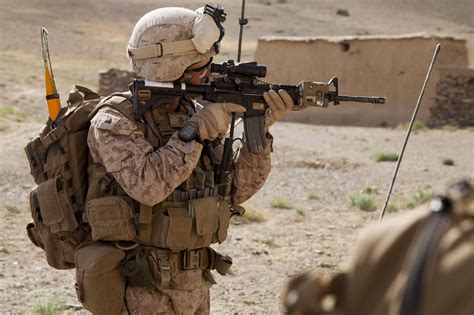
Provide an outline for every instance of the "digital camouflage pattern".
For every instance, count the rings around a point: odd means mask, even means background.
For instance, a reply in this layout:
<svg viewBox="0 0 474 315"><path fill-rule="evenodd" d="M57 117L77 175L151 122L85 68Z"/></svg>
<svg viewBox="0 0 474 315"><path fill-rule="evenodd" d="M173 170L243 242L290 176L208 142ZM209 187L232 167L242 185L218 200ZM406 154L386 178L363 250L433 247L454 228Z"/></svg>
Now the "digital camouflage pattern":
<svg viewBox="0 0 474 315"><path fill-rule="evenodd" d="M126 291L126 300L127 306L124 305L122 312L123 315L129 314L128 311L132 314L188 314L205 315L210 313L210 298L209 289L213 284L203 275L203 271L199 269L189 270L180 270L178 267L177 255L171 255L170 260L172 279L172 288L168 289L137 287L128 287Z"/></svg>
<svg viewBox="0 0 474 315"><path fill-rule="evenodd" d="M167 144L156 150L146 141L143 133L134 123L112 107L103 106L91 121L88 137L88 145L94 163L102 164L112 175L127 194L143 204L152 206L161 202L176 188L191 175L201 155L202 145L194 141L186 143L179 140L175 133L170 139ZM128 287L126 291L126 299L128 311L124 305L123 313L142 314L209 314L209 289L214 281L209 273L200 269L182 270L177 268L177 258L172 255L169 259L172 267L171 288ZM262 187L270 172L270 158L272 143L271 136L269 136L268 145L264 151L252 154L243 148L234 166L235 173L232 200L234 204L239 204L248 199ZM222 144L213 149L213 158L219 161L222 155Z"/></svg>
<svg viewBox="0 0 474 315"><path fill-rule="evenodd" d="M110 172L127 194L141 203L152 206L162 201L191 174L199 159L203 145L193 141L186 143L179 140L176 135L172 136L168 144L155 151L150 143L146 141L144 135L135 124L113 108L106 107L99 110L95 117L91 121L88 137L88 144L93 161L102 165Z"/></svg>
<svg viewBox="0 0 474 315"><path fill-rule="evenodd" d="M138 48L153 45L160 42L172 42L186 40L190 40L193 36L193 26L198 14L191 10L183 8L160 8L148 13L138 21L133 31L128 44L128 48ZM210 59L214 54L213 48L207 52L202 54L196 50L187 53L163 55L162 57L135 60L129 55L130 62L135 73L142 77L155 81L174 81L181 77L185 70L190 66L201 61Z"/></svg>
<svg viewBox="0 0 474 315"><path fill-rule="evenodd" d="M146 205L152 206L162 201L177 187L190 176L198 161L202 150L202 145L195 141L185 143L179 140L174 134L167 144L155 151L151 145L146 141L144 135L133 122L111 107L105 107L100 109L96 115L91 121L88 137L88 144L93 161L102 165L110 172L124 190L128 194L134 199ZM271 170L271 161L270 157L272 140L270 139L265 150L254 153L248 152L244 146L235 165L233 204L240 204L247 200L263 186Z"/></svg>
<svg viewBox="0 0 474 315"><path fill-rule="evenodd" d="M252 153L247 150L246 146L242 147L238 160L235 166L234 175L234 183L235 190L232 196L232 203L238 205L243 203L255 194L264 184L271 170L271 156L273 139L269 136L268 136L266 148L258 152Z"/></svg>

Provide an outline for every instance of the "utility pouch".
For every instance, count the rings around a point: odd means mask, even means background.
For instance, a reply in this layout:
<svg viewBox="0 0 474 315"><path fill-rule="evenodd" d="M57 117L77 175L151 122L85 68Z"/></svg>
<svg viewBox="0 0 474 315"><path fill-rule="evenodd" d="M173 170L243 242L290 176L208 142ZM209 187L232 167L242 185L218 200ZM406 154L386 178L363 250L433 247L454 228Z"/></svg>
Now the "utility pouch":
<svg viewBox="0 0 474 315"><path fill-rule="evenodd" d="M102 315L100 314L109 315L120 314L123 307L126 287L126 282L125 278L120 271L120 267L125 257L125 252L110 245L98 242L80 244L75 254L76 272L76 292L79 300L83 305L85 309L95 314Z"/></svg>
<svg viewBox="0 0 474 315"><path fill-rule="evenodd" d="M168 227L167 231L166 236L165 248L169 248L172 250L182 250L186 249L189 245L191 235L192 225L192 218L189 214L186 208L180 208L178 207L174 208L168 207L166 211L163 216L163 226L164 228Z"/></svg>
<svg viewBox="0 0 474 315"><path fill-rule="evenodd" d="M57 269L69 269L74 268L74 250L79 243L87 238L88 232L79 227L72 211L66 214L61 211L67 208L58 207L54 186L54 179L43 183L30 193L30 205L34 222L27 225L27 233L33 244L45 250L47 261L50 266ZM50 192L54 196L44 196Z"/></svg>
<svg viewBox="0 0 474 315"><path fill-rule="evenodd" d="M129 253L123 262L120 269L122 274L127 277L128 281L128 285L132 287L143 287L154 288L153 276L151 272L148 260L149 253L142 247L138 251Z"/></svg>
<svg viewBox="0 0 474 315"><path fill-rule="evenodd" d="M226 239L230 218L230 210L228 202L217 196L189 200L188 202L164 202L154 209L150 223L138 224L138 241L144 244L170 249L174 251L189 250L207 247L213 243L222 242ZM152 227L150 232L148 226Z"/></svg>
<svg viewBox="0 0 474 315"><path fill-rule="evenodd" d="M100 198L92 199L87 202L85 211L87 220L91 228L92 238L95 241L101 240L108 241L123 241L134 240L136 236L135 217L132 205L132 201L125 197L115 196L109 196Z"/></svg>
<svg viewBox="0 0 474 315"><path fill-rule="evenodd" d="M230 222L231 212L230 206L227 200L223 199L219 200L218 207L217 206L218 215L219 227L217 233L213 239L213 243L217 243L215 242L221 243L227 238L229 226Z"/></svg>
<svg viewBox="0 0 474 315"><path fill-rule="evenodd" d="M39 236L38 230L35 226L34 223L28 223L26 227L26 229L28 237L33 244L38 247L39 247L44 250L44 245L40 237Z"/></svg>
<svg viewBox="0 0 474 315"><path fill-rule="evenodd" d="M34 179L37 185L38 184L46 180L46 175L44 169L44 160L46 157L46 151L43 145L39 136L37 136L30 142L29 142L25 148L25 152L29 162L30 168L30 172Z"/></svg>
<svg viewBox="0 0 474 315"><path fill-rule="evenodd" d="M189 208L195 219L195 228L192 235L193 238L189 249L200 248L209 246L212 242L213 236L218 230L219 226L218 211L218 198L214 197L209 197L205 198L195 199L189 201Z"/></svg>
<svg viewBox="0 0 474 315"><path fill-rule="evenodd" d="M32 193L33 198L37 198L39 209L39 214L44 224L50 227L52 233L57 233L75 230L79 225L76 219L75 214L67 194L67 191L61 177L55 177L44 182L37 186Z"/></svg>

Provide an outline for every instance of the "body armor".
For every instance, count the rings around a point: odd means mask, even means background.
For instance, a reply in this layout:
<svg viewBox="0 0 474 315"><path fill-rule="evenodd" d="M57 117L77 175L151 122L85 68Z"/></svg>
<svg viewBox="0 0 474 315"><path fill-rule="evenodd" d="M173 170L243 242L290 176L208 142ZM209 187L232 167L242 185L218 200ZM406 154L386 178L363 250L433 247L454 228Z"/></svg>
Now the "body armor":
<svg viewBox="0 0 474 315"><path fill-rule="evenodd" d="M220 243L226 239L231 214L229 203L230 197L224 197L230 192L231 180L218 186L214 181L214 169L218 161L214 161L212 154L213 145L209 144L203 151L200 159L191 176L169 195L167 199L157 205L149 206L142 204L128 196L102 165L91 163L89 167L89 188L86 209L84 213L84 221L90 223L93 241L128 241L142 245L168 249L173 251L190 250L206 247L213 243ZM181 101L176 112L167 112L163 107L157 107L145 113L142 121L133 120L133 108L131 103L121 97L113 97L101 106L111 106L131 120L136 122L137 126L144 134L147 141L156 149L166 144L173 133L179 130L188 119L195 111L193 102L185 98Z"/></svg>

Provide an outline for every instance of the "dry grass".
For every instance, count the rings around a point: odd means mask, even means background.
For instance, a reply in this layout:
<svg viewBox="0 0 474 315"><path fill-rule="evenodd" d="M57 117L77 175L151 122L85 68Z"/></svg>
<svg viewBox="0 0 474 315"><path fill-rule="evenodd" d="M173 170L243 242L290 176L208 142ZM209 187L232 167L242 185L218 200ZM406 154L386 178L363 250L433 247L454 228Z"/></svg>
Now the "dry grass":
<svg viewBox="0 0 474 315"><path fill-rule="evenodd" d="M0 241L0 253L9 254L10 254L10 250L3 240L1 238Z"/></svg>
<svg viewBox="0 0 474 315"><path fill-rule="evenodd" d="M244 208L246 209L244 215L242 216L234 216L232 219L232 223L235 224L243 224L256 223L260 223L266 221L266 219L264 215L260 212L249 205L245 205Z"/></svg>
<svg viewBox="0 0 474 315"><path fill-rule="evenodd" d="M37 301L34 305L24 312L23 313L23 314L28 315L58 315L63 313L64 305L65 304L61 302L55 297L53 297L46 300L41 300Z"/></svg>
<svg viewBox="0 0 474 315"><path fill-rule="evenodd" d="M269 238L261 240L261 243L271 248L275 248L279 246L275 243L275 240L272 236L271 238Z"/></svg>
<svg viewBox="0 0 474 315"><path fill-rule="evenodd" d="M271 201L270 204L272 208L283 209L292 209L293 207L292 205L287 199L283 198L276 198Z"/></svg>
<svg viewBox="0 0 474 315"><path fill-rule="evenodd" d="M389 203L387 206L387 209L388 213L393 213L398 212L398 208L397 205Z"/></svg>
<svg viewBox="0 0 474 315"><path fill-rule="evenodd" d="M412 129L412 131L426 131L429 129L423 122L419 121L415 121L413 124ZM398 124L395 129L398 130L402 131L406 131L408 129L409 125L409 123L400 123L402 124Z"/></svg>
<svg viewBox="0 0 474 315"><path fill-rule="evenodd" d="M442 165L449 166L454 166L455 164L454 160L449 158L443 158L442 161Z"/></svg>
<svg viewBox="0 0 474 315"><path fill-rule="evenodd" d="M374 200L374 198L369 194L362 192L352 192L348 194L348 198L351 205L356 207L364 211L375 211L377 207L376 206Z"/></svg>
<svg viewBox="0 0 474 315"><path fill-rule="evenodd" d="M317 194L313 193L308 193L307 198L307 200L319 200L319 196Z"/></svg>
<svg viewBox="0 0 474 315"><path fill-rule="evenodd" d="M25 112L21 112L14 109L14 108L10 106L6 106L4 107L0 107L0 118L4 118L4 119L13 121L18 122L24 122L28 120L28 116Z"/></svg>
<svg viewBox="0 0 474 315"><path fill-rule="evenodd" d="M432 191L419 189L419 190L408 199L405 204L405 207L410 208L414 208L432 198L434 194Z"/></svg>
<svg viewBox="0 0 474 315"><path fill-rule="evenodd" d="M304 222L306 217L306 215L303 209L297 209L295 214L293 218L293 222L297 223Z"/></svg>
<svg viewBox="0 0 474 315"><path fill-rule="evenodd" d="M459 130L459 127L454 125L447 124L443 126L442 125L441 130L445 131L452 132Z"/></svg>
<svg viewBox="0 0 474 315"><path fill-rule="evenodd" d="M13 205L5 205L4 208L10 213L19 213L21 212L19 208L17 207L19 206Z"/></svg>
<svg viewBox="0 0 474 315"><path fill-rule="evenodd" d="M374 153L373 159L377 162L395 162L398 160L399 156L397 153L391 152L379 152L375 154Z"/></svg>

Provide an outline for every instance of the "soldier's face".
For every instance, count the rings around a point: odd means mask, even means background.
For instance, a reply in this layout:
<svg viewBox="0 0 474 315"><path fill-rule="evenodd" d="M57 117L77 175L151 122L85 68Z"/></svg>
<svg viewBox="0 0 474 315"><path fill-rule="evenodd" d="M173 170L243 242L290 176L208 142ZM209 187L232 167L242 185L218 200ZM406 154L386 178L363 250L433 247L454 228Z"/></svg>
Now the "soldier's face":
<svg viewBox="0 0 474 315"><path fill-rule="evenodd" d="M211 73L209 68L212 61L212 60L213 59L209 60L206 59L202 61L193 65L187 70L188 74L185 79L185 83L190 84L197 85L202 84L207 82L209 77Z"/></svg>

